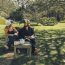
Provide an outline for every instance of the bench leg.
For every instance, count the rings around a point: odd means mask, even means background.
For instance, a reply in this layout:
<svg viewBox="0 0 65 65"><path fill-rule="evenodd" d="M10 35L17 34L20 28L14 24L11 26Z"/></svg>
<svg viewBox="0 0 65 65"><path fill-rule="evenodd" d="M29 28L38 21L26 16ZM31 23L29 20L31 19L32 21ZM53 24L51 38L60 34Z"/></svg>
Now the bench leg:
<svg viewBox="0 0 65 65"><path fill-rule="evenodd" d="M16 47L14 45L14 55L15 59L17 56L16 51Z"/></svg>
<svg viewBox="0 0 65 65"><path fill-rule="evenodd" d="M29 57L31 57L31 48L30 46L29 53Z"/></svg>
<svg viewBox="0 0 65 65"><path fill-rule="evenodd" d="M27 48L27 55L29 55L29 48Z"/></svg>
<svg viewBox="0 0 65 65"><path fill-rule="evenodd" d="M31 48L27 48L27 54L30 58L31 56Z"/></svg>

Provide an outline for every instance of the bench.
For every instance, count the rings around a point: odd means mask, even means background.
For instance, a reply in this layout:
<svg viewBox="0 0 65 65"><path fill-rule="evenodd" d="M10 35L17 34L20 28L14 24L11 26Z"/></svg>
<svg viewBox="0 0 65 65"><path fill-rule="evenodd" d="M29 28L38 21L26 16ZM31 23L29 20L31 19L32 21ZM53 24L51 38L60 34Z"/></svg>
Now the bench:
<svg viewBox="0 0 65 65"><path fill-rule="evenodd" d="M28 54L30 58L31 56L31 46L30 42L27 42L27 40L24 44L20 44L20 41L14 41L14 55L15 59L17 56L16 49L19 48L26 48L27 50L27 56Z"/></svg>

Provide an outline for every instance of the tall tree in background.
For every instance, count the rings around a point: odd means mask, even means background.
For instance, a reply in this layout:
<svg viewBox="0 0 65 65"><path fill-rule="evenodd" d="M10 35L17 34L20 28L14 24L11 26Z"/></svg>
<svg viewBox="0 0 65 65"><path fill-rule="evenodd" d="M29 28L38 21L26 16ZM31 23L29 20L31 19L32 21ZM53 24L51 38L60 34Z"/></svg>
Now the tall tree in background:
<svg viewBox="0 0 65 65"><path fill-rule="evenodd" d="M16 7L12 1L12 0L0 0L0 16L3 16L4 15L4 17L6 17L9 16L10 13L16 10ZM6 13L4 14L4 13ZM7 14L5 15L5 14Z"/></svg>
<svg viewBox="0 0 65 65"><path fill-rule="evenodd" d="M23 18L28 18L28 19L36 21L36 22L39 21L40 18L47 17L56 17L58 20L58 22L60 18L62 20L65 15L65 3L64 5L65 1L65 0L33 0L35 1L31 0L0 0L0 12L3 11L7 14L9 15L10 13L10 16L15 18L17 21L17 17L18 19ZM14 14L16 13L17 13L19 14ZM16 15L14 16L12 15ZM14 17L16 16L16 18ZM9 4L6 4L7 3ZM17 8L16 9L16 7L17 7ZM18 18L18 16L19 16L19 17Z"/></svg>
<svg viewBox="0 0 65 65"><path fill-rule="evenodd" d="M29 11L29 13L31 13L33 17L32 19L35 21L39 21L37 20L44 17L57 17L55 18L59 21L64 19L65 13L65 4L64 6L65 0L35 0L35 2L34 3L29 5L29 7L27 8Z"/></svg>

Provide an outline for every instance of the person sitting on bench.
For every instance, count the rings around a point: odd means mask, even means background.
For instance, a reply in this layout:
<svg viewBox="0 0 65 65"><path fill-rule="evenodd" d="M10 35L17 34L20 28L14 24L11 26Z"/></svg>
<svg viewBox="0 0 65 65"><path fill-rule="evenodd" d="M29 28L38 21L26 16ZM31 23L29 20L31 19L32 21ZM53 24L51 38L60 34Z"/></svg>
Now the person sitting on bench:
<svg viewBox="0 0 65 65"><path fill-rule="evenodd" d="M25 39L25 40L30 42L32 47L32 54L35 54L36 42L35 41L34 30L30 25L30 21L26 19L25 18L24 22L25 20L23 28L22 27L19 31L19 38L22 39L22 38Z"/></svg>
<svg viewBox="0 0 65 65"><path fill-rule="evenodd" d="M7 37L7 43L6 47L10 52L12 45L14 45L14 40L17 40L18 31L11 25L13 24L9 24L9 25L5 27L5 34Z"/></svg>

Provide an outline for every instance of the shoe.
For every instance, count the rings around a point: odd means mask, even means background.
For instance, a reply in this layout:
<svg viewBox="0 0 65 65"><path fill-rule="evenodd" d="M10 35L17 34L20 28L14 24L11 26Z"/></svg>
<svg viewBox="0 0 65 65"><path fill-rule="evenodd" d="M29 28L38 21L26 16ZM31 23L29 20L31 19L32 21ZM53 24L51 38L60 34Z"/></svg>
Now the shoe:
<svg viewBox="0 0 65 65"><path fill-rule="evenodd" d="M33 52L37 53L41 50L36 48L35 47L35 51Z"/></svg>

